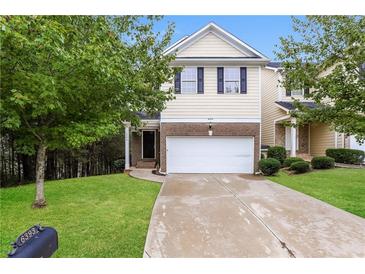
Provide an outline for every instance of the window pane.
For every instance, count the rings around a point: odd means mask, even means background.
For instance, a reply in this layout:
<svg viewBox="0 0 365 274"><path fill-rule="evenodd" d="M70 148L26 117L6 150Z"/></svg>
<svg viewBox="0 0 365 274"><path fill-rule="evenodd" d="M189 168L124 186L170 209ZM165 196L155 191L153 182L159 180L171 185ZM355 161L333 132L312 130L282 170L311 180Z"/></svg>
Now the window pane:
<svg viewBox="0 0 365 274"><path fill-rule="evenodd" d="M239 93L239 81L225 81L225 93Z"/></svg>
<svg viewBox="0 0 365 274"><path fill-rule="evenodd" d="M239 93L240 73L240 69L236 67L233 67L229 68L229 67L224 69L224 87L225 93Z"/></svg>
<svg viewBox="0 0 365 274"><path fill-rule="evenodd" d="M291 93L292 96L302 96L303 94L303 90L301 89L299 90L292 90Z"/></svg>
<svg viewBox="0 0 365 274"><path fill-rule="evenodd" d="M197 74L197 68L195 67L186 67L181 73L181 92L184 93L196 93L197 87L196 88Z"/></svg>
<svg viewBox="0 0 365 274"><path fill-rule="evenodd" d="M224 71L224 79L228 81L239 81L240 79L240 72L239 68L225 68Z"/></svg>
<svg viewBox="0 0 365 274"><path fill-rule="evenodd" d="M192 81L186 82L188 81L182 81L181 84L181 89L182 93L196 93L196 81Z"/></svg>
<svg viewBox="0 0 365 274"><path fill-rule="evenodd" d="M181 74L181 80L184 81L195 81L197 76L197 71L195 67L188 67L184 69Z"/></svg>

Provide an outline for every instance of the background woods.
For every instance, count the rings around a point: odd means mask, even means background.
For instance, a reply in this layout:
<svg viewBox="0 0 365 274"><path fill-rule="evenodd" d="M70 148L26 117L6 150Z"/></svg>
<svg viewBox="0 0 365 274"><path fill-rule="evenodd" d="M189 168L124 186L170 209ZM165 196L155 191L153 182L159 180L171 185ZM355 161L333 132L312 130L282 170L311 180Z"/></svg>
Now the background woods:
<svg viewBox="0 0 365 274"><path fill-rule="evenodd" d="M121 133L114 136L105 138L101 141L90 144L80 149L63 149L59 149L47 152L45 175L45 180L50 180L79 177L107 174L119 172L124 168L124 159L120 159L124 152L124 135ZM35 173L36 155L27 155L17 151L16 146L15 139L12 133L2 133L0 140L1 147L0 156L0 167L1 171L0 176L1 187L15 186L35 181Z"/></svg>
<svg viewBox="0 0 365 274"><path fill-rule="evenodd" d="M2 176L20 182L31 177L36 181L36 193L33 207L42 207L47 205L44 190L44 179L51 179L110 173L112 163L115 159L114 154L123 155L109 146L114 142L109 136L117 136L125 120L136 126L139 122L137 111L152 113L160 112L165 107L165 102L173 98L172 92L166 92L158 89L161 85L173 77L175 70L168 65L174 57L162 55L170 41L174 25L169 25L164 33L154 32L154 24L162 18L157 16L7 16L0 17L1 65L1 88L0 109L1 127L4 133L2 143L4 150L2 157ZM28 173L28 165L35 175ZM30 156L23 156L19 152Z"/></svg>

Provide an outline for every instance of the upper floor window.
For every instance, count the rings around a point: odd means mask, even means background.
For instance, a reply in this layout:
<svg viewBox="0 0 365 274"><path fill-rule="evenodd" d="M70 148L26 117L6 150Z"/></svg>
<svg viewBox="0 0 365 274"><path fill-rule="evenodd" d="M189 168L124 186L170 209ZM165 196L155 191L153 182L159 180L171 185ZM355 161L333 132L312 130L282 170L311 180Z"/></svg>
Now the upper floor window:
<svg viewBox="0 0 365 274"><path fill-rule="evenodd" d="M197 68L195 67L186 67L181 73L181 93L196 93L197 91Z"/></svg>
<svg viewBox="0 0 365 274"><path fill-rule="evenodd" d="M204 67L187 67L182 70L182 72L177 72L175 76L174 83L175 94L204 94Z"/></svg>
<svg viewBox="0 0 365 274"><path fill-rule="evenodd" d="M290 96L303 96L304 94L304 90L303 89L299 89L297 90L293 90L289 93L291 93Z"/></svg>
<svg viewBox="0 0 365 274"><path fill-rule="evenodd" d="M305 96L305 95L309 94L309 89L307 88L303 88L305 89L290 90L286 90L286 96L289 97L301 96Z"/></svg>
<svg viewBox="0 0 365 274"><path fill-rule="evenodd" d="M224 92L227 93L231 94L235 94L239 93L240 81L240 68L238 67L230 67L232 68L226 67L228 68L224 68Z"/></svg>

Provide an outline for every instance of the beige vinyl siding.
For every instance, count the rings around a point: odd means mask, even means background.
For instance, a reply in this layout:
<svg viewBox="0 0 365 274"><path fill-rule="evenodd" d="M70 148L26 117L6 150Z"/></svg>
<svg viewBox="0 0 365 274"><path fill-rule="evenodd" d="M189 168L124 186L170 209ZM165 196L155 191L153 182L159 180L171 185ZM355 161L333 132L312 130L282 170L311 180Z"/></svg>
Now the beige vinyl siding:
<svg viewBox="0 0 365 274"><path fill-rule="evenodd" d="M172 118L188 119L193 118L260 118L260 98L259 67L247 67L247 94L217 94L217 67L204 67L204 94L176 94L176 99L168 102L166 108L161 114L161 119ZM164 84L163 88L166 89L173 86L174 83Z"/></svg>
<svg viewBox="0 0 365 274"><path fill-rule="evenodd" d="M178 57L239 57L248 56L243 53L231 45L212 33L209 33L203 37L187 48L180 51L177 54Z"/></svg>
<svg viewBox="0 0 365 274"><path fill-rule="evenodd" d="M325 155L325 150L328 148L334 148L335 146L335 134L328 126L328 125L321 123L317 123L315 124L311 124L310 127L310 154L313 156L321 156Z"/></svg>
<svg viewBox="0 0 365 274"><path fill-rule="evenodd" d="M333 133L337 135L337 144L335 144L337 148L343 148L344 144L343 143L343 134L341 133Z"/></svg>
<svg viewBox="0 0 365 274"><path fill-rule="evenodd" d="M274 140L275 130L274 120L282 117L287 115L286 112L279 108L275 103L278 99L278 73L272 70L264 68L262 71L262 134L262 142L261 140L262 145L275 146Z"/></svg>

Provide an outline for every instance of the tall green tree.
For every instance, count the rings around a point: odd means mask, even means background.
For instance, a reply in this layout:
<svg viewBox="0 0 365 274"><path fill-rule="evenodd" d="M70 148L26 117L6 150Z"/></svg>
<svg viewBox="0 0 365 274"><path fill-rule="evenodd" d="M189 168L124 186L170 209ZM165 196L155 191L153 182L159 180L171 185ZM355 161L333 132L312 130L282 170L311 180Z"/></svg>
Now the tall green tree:
<svg viewBox="0 0 365 274"><path fill-rule="evenodd" d="M325 122L337 131L355 135L359 141L365 140L365 23L365 16L308 16L303 19L293 17L293 28L296 35L280 38L281 44L276 54L283 66L285 76L283 82L284 87L290 90L304 88L310 88L311 92L307 97L315 101L320 107L315 109L309 109L297 104L299 111L294 113L300 123L315 121Z"/></svg>
<svg viewBox="0 0 365 274"><path fill-rule="evenodd" d="M17 149L25 153L37 155L36 170L36 195L33 207L42 207L46 205L44 190L44 176L46 151L58 148L77 148L115 133L121 128L123 121L129 121L137 125L139 121L135 111L157 112L162 110L166 101L172 98L172 93L159 90L160 85L173 77L175 71L168 65L175 56L163 56L163 51L169 43L173 32L171 23L164 34L154 32L154 24L162 17L146 17L124 16L120 17L92 16L5 16L0 18L1 60L1 129L15 131Z"/></svg>

